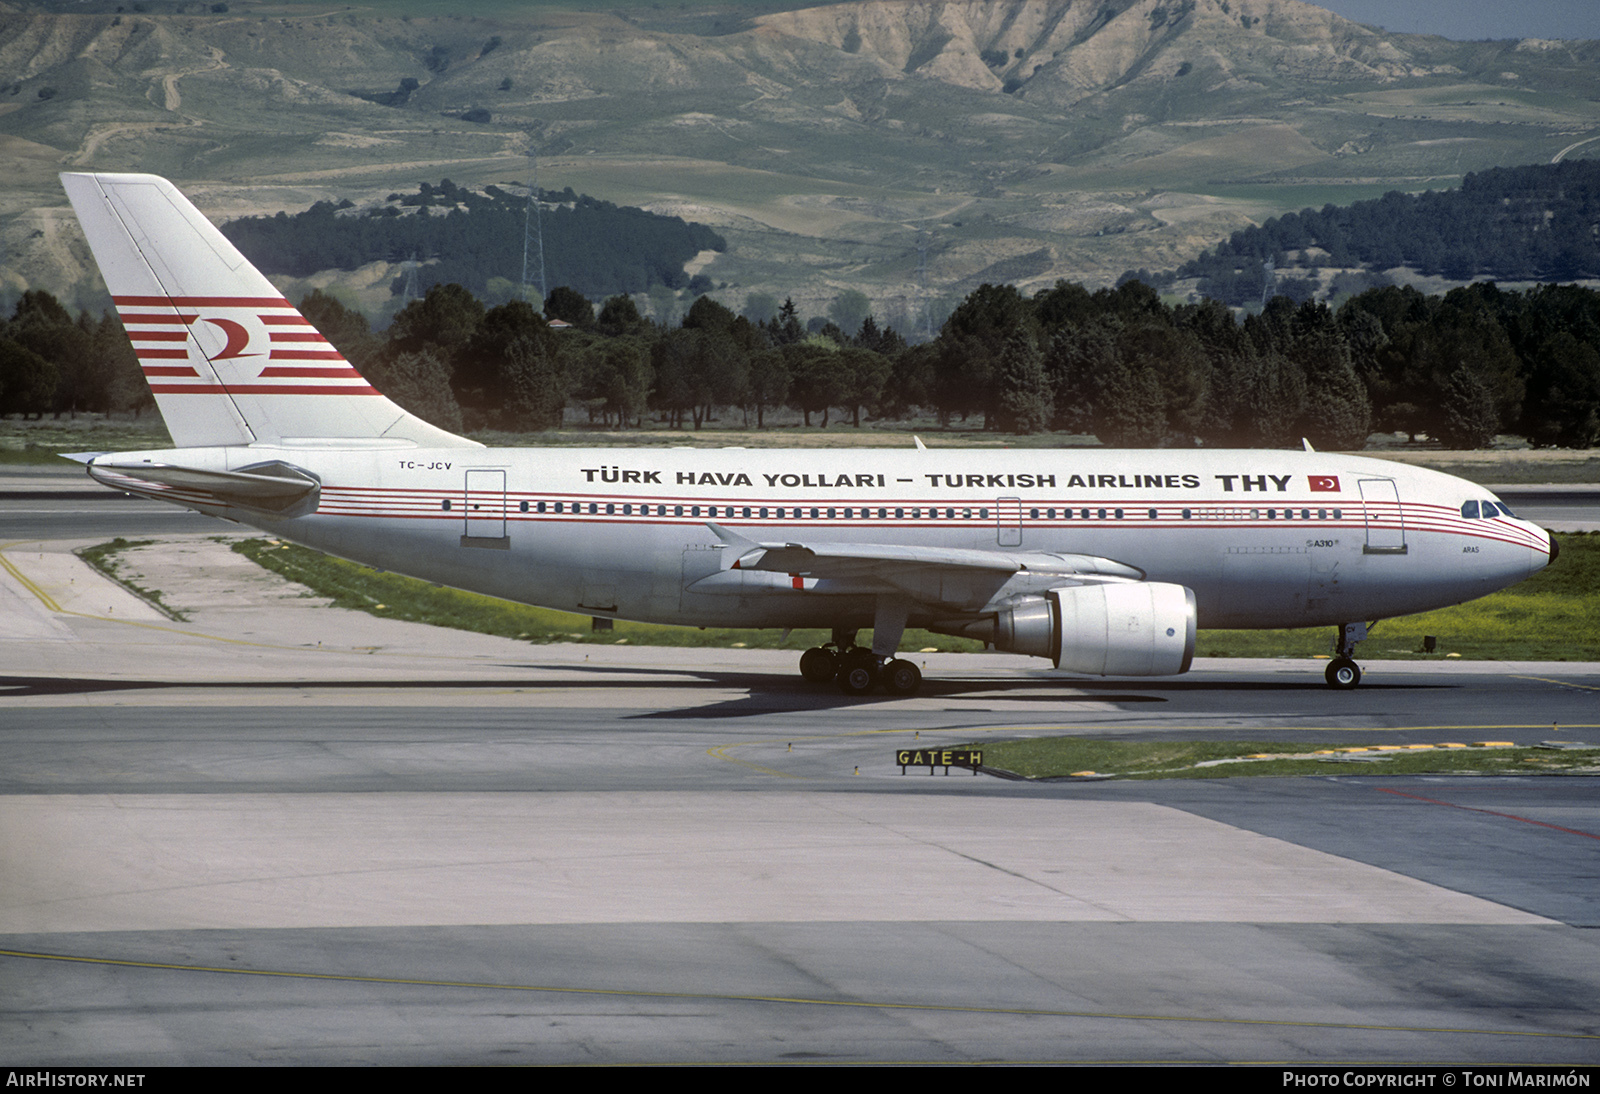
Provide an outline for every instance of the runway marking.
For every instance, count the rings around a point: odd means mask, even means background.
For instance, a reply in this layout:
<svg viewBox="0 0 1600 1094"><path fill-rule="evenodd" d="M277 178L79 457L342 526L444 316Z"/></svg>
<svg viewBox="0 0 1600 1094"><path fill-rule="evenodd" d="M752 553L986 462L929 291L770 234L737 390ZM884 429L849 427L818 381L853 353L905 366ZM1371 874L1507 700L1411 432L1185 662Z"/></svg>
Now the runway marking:
<svg viewBox="0 0 1600 1094"><path fill-rule="evenodd" d="M1600 841L1600 835L1569 828L1516 815L1483 808L1466 806L1388 788L1378 788L1381 792L1456 809L1481 813L1543 827Z"/></svg>
<svg viewBox="0 0 1600 1094"><path fill-rule="evenodd" d="M13 576L27 591L31 593L49 610L56 613L65 613L64 609L45 592L22 573L4 554L4 550L30 541L18 541L0 546L0 567Z"/></svg>
<svg viewBox="0 0 1600 1094"><path fill-rule="evenodd" d="M1139 1014L1035 1008L919 1003L889 1000L851 1000L747 994L513 984L281 970L231 968L23 951L0 950L0 957L170 971L339 982L436 987L547 994L571 994L602 997L694 1000L901 1011L983 1014L1117 1021L1156 1022L1471 1035L1553 1039L1600 1040L1600 1034L1569 1032L1390 1025L1352 1022L1327 1022L1164 1014Z"/></svg>
<svg viewBox="0 0 1600 1094"><path fill-rule="evenodd" d="M727 749L753 744L762 743L774 744L777 742L735 742L714 747L707 750L708 754L714 757L736 765L744 767L757 772L792 779L804 779L808 777L784 772L740 760L726 754ZM823 739L828 738L811 738L795 738L800 740Z"/></svg>
<svg viewBox="0 0 1600 1094"><path fill-rule="evenodd" d="M297 650L307 648L296 646L292 647L253 642L118 618L64 608L47 593L23 574L3 553L7 549L35 541L16 541L0 545L0 567L13 576L24 588L35 596L47 610L56 613L138 627L230 644L262 648Z"/></svg>
<svg viewBox="0 0 1600 1094"><path fill-rule="evenodd" d="M1600 691L1600 687L1585 685L1557 679L1532 676L1523 676L1519 675L1512 678L1537 681L1586 690L1595 691Z"/></svg>

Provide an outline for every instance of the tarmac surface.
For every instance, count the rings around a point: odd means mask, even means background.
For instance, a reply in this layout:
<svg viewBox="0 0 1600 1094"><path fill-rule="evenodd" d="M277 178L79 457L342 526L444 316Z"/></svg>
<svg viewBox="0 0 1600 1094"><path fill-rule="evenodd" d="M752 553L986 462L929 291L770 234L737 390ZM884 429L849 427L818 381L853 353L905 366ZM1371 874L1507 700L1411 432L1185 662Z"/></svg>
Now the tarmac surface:
<svg viewBox="0 0 1600 1094"><path fill-rule="evenodd" d="M78 562L75 516L16 526L0 562L0 1055L15 1064L1173 1061L1595 1064L1600 1055L1600 782L1591 777L1386 777L1372 764L1309 779L1041 783L899 771L895 748L1040 734L1374 742L1600 740L1600 665L1368 662L1360 690L1330 691L1316 661L1212 661L1174 680L1083 680L1010 655L922 655L928 685L915 700L851 699L801 681L791 652L526 644L333 610L200 534L128 555L132 578L188 617L177 622Z"/></svg>

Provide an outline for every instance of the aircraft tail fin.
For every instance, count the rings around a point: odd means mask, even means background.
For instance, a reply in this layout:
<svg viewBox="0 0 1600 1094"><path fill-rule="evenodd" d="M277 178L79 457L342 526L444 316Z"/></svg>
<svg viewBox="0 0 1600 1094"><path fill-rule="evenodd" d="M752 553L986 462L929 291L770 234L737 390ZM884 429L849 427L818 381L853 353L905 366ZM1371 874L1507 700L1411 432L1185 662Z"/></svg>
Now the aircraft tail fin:
<svg viewBox="0 0 1600 1094"><path fill-rule="evenodd" d="M152 175L68 173L61 178L173 440L179 448L270 443L391 441L431 447L481 447L409 414L375 389L169 181Z"/></svg>

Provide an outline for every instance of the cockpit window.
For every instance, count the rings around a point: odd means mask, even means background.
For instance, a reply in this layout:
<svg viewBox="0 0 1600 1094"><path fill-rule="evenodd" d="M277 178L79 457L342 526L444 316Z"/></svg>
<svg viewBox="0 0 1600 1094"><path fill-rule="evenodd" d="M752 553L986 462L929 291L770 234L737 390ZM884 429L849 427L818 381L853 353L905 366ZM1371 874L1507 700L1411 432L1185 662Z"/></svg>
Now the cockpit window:
<svg viewBox="0 0 1600 1094"><path fill-rule="evenodd" d="M1498 507L1500 516L1516 519L1514 514L1503 501L1495 503Z"/></svg>
<svg viewBox="0 0 1600 1094"><path fill-rule="evenodd" d="M1464 502L1461 508L1461 514L1463 518L1471 519L1475 519L1479 517L1479 503L1475 500L1469 500Z"/></svg>

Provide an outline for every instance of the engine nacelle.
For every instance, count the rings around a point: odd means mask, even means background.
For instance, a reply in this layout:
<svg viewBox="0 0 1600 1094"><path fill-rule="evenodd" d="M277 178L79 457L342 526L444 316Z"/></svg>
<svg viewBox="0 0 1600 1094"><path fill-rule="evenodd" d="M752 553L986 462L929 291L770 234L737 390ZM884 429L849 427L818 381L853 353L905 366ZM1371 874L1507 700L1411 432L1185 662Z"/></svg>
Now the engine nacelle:
<svg viewBox="0 0 1600 1094"><path fill-rule="evenodd" d="M1051 658L1057 668L1085 674L1144 676L1184 674L1190 667L1196 642L1196 605L1191 589L1168 583L1144 582L1072 586L1050 589L1041 596L1022 597L996 616L993 642L998 650Z"/></svg>

